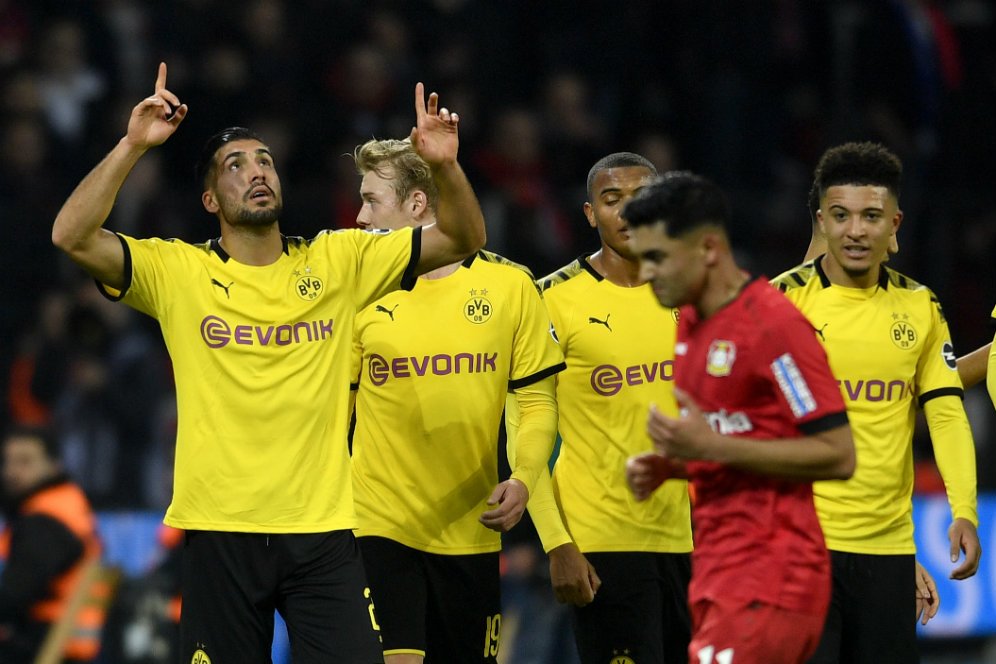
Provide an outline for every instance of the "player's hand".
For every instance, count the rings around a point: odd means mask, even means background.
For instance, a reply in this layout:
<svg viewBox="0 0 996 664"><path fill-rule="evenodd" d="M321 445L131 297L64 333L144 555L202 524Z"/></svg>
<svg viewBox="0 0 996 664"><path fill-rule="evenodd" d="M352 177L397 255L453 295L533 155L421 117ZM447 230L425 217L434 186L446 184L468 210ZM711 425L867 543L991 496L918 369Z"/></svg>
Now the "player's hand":
<svg viewBox="0 0 996 664"><path fill-rule="evenodd" d="M601 583L593 567L572 541L550 550L549 555L551 582L557 602L579 606L584 606L592 602Z"/></svg>
<svg viewBox="0 0 996 664"><path fill-rule="evenodd" d="M665 457L655 452L648 452L632 456L626 461L626 478L627 484L637 501L646 500L667 479L671 476L670 470L671 465Z"/></svg>
<svg viewBox="0 0 996 664"><path fill-rule="evenodd" d="M915 561L915 582L916 610L915 622L920 621L922 625L926 625L930 619L936 615L939 609L940 599L934 579L920 563Z"/></svg>
<svg viewBox="0 0 996 664"><path fill-rule="evenodd" d="M439 108L438 94L434 92L430 94L426 105L423 83L419 82L415 88L416 127L411 130L410 140L416 152L433 168L456 161L458 149L458 129L459 117L457 113L452 113L446 108Z"/></svg>
<svg viewBox="0 0 996 664"><path fill-rule="evenodd" d="M179 98L166 88L167 66L162 61L159 65L154 94L141 101L132 111L127 128L126 140L134 146L144 150L161 144L173 134L186 115L188 108L186 104L181 104Z"/></svg>
<svg viewBox="0 0 996 664"><path fill-rule="evenodd" d="M488 528L500 532L507 532L519 522L528 502L528 489L520 480L510 479L498 484L487 501L487 505L496 507L483 513L479 518L479 522Z"/></svg>
<svg viewBox="0 0 996 664"><path fill-rule="evenodd" d="M965 560L961 565L952 571L950 578L958 580L966 579L974 575L977 571L982 552L981 546L977 531L976 526L966 519L957 517L952 523L948 531L950 545L951 563L958 562L960 552L964 552Z"/></svg>
<svg viewBox="0 0 996 664"><path fill-rule="evenodd" d="M709 459L710 442L718 435L712 429L690 395L675 387L673 391L678 404L681 409L680 418L671 418L659 411L655 404L651 405L648 420L648 433L653 442L657 452L669 459Z"/></svg>

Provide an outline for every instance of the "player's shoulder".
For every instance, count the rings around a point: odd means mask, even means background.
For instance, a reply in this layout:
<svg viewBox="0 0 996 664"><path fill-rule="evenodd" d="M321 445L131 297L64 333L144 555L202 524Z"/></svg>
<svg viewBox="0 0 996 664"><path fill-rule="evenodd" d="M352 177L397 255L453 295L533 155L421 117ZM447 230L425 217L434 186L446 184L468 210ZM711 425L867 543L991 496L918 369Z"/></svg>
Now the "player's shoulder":
<svg viewBox="0 0 996 664"><path fill-rule="evenodd" d="M905 291L911 292L917 292L928 296L936 301L936 297L931 289L923 284L902 273L882 265L881 269L883 273L881 279L882 283L887 285L887 288L896 290L901 293Z"/></svg>
<svg viewBox="0 0 996 664"><path fill-rule="evenodd" d="M479 261L484 265L489 265L498 268L500 271L508 269L513 270L525 276L531 281L535 279L531 270L526 266L499 254L486 250L481 249L473 256L474 262Z"/></svg>
<svg viewBox="0 0 996 664"><path fill-rule="evenodd" d="M796 266L780 274L769 281L771 285L783 293L789 293L794 290L808 286L815 282L819 281L819 273L814 260Z"/></svg>
<svg viewBox="0 0 996 664"><path fill-rule="evenodd" d="M580 286L584 276L590 274L590 269L583 257L577 259L540 279L537 283L540 290L547 296L554 292L558 292Z"/></svg>

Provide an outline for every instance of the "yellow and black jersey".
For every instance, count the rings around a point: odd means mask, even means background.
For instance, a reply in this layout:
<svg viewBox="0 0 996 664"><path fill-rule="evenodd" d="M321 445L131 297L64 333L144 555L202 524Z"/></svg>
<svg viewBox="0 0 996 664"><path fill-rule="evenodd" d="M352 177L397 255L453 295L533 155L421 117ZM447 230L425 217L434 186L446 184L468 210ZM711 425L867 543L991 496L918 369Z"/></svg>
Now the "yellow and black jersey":
<svg viewBox="0 0 996 664"><path fill-rule="evenodd" d="M991 346L988 360L986 381L988 392L995 407L996 405L996 343ZM996 309L994 309L991 315L994 320L996 320ZM994 342L996 342L996 336L994 336Z"/></svg>
<svg viewBox="0 0 996 664"><path fill-rule="evenodd" d="M882 265L878 283L870 288L849 288L831 284L822 268L820 257L771 280L807 317L825 348L846 404L856 449L857 467L852 479L814 483L815 503L830 550L871 554L906 554L914 552L911 498L913 486L912 439L917 405L925 408L937 461L945 481L953 515L977 522L974 446L961 400L963 394L947 324L936 296L928 288Z"/></svg>
<svg viewBox="0 0 996 664"><path fill-rule="evenodd" d="M419 279L411 292L392 292L361 312L355 323L353 366L357 368L356 425L353 440L353 476L356 506L360 524L357 535L386 537L424 552L455 555L499 551L500 536L477 522L480 514L490 508L485 504L497 482L498 429L507 391L529 385L563 369L562 353L550 333L548 316L529 272L489 252L480 252L444 278Z"/></svg>
<svg viewBox="0 0 996 664"><path fill-rule="evenodd" d="M653 450L646 430L649 407L654 402L664 413L677 413L672 391L677 310L661 307L649 285L631 288L618 286L603 278L584 257L580 259L540 281L548 311L568 366L557 378L557 395L562 446L553 473L554 491L567 529L582 552L689 552L692 548L687 482L675 480L667 482L646 501L637 503L625 483L625 463L629 456Z"/></svg>
<svg viewBox="0 0 996 664"><path fill-rule="evenodd" d="M305 533L355 528L347 443L350 349L355 313L390 290L413 283L421 234L407 229L386 233L353 230L324 232L309 241L287 236L280 259L267 266L242 265L229 257L217 240L195 245L175 240L121 238L125 253L125 286L120 292L101 285L104 293L158 319L173 363L177 392L178 425L173 498L164 522L180 529L277 533Z"/></svg>

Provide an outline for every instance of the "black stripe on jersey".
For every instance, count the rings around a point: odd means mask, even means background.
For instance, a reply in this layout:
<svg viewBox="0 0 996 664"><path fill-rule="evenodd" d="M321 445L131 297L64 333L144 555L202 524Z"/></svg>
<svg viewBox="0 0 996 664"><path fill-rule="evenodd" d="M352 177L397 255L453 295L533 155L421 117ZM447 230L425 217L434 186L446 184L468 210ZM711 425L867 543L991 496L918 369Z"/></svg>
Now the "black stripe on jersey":
<svg viewBox="0 0 996 664"><path fill-rule="evenodd" d="M541 292L545 291L553 286L566 281L583 272L586 264L586 260L583 256L553 273L539 280L537 284ZM601 280L601 276L592 270L589 270L597 280Z"/></svg>
<svg viewBox="0 0 996 664"><path fill-rule="evenodd" d="M823 288L828 288L832 285L824 270L822 264L823 259L825 258L825 254L814 261L814 267Z"/></svg>
<svg viewBox="0 0 996 664"><path fill-rule="evenodd" d="M602 281L604 278L591 264L589 260L590 256L588 257L582 257L578 259L581 267L591 275L597 281Z"/></svg>
<svg viewBox="0 0 996 664"><path fill-rule="evenodd" d="M513 391L519 388L528 386L562 371L566 368L566 363L562 362L525 377L509 381L509 390Z"/></svg>
<svg viewBox="0 0 996 664"><path fill-rule="evenodd" d="M420 225L413 230L412 237L411 258L403 273L400 285L401 289L411 291L414 287L417 281L417 277L415 271L420 259L421 245L421 237L422 227Z"/></svg>
<svg viewBox="0 0 996 664"><path fill-rule="evenodd" d="M825 415L816 419L799 424L799 429L805 434L811 436L830 430L849 423L846 410Z"/></svg>
<svg viewBox="0 0 996 664"><path fill-rule="evenodd" d="M939 397L948 396L956 396L960 399L964 399L964 392L963 388L952 387L940 388L926 392L918 397L918 405L922 408L926 402Z"/></svg>
<svg viewBox="0 0 996 664"><path fill-rule="evenodd" d="M353 383L351 381L350 386L350 391L357 391L359 387L359 382Z"/></svg>
<svg viewBox="0 0 996 664"><path fill-rule="evenodd" d="M120 290L118 295L113 295L106 290L106 285L95 279L98 290L103 296L112 301L116 302L122 299L129 289L132 282L133 273L132 258L129 247L127 242L121 234L117 234L119 241L121 242L124 255L123 266L123 273L124 283Z"/></svg>

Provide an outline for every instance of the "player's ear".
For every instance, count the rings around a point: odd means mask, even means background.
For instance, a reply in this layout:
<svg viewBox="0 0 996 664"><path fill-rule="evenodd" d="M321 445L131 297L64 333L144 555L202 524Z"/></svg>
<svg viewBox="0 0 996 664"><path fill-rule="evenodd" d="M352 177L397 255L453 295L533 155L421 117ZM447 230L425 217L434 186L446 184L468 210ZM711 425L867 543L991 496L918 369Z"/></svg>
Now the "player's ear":
<svg viewBox="0 0 996 664"><path fill-rule="evenodd" d="M898 208L892 220L893 232L893 236L897 232L902 222L903 218L903 211ZM897 250L898 252L898 245Z"/></svg>
<svg viewBox="0 0 996 664"><path fill-rule="evenodd" d="M588 221L589 225L593 228L597 228L596 222L594 217L593 208L590 202L585 202L583 206L583 210L584 214Z"/></svg>
<svg viewBox="0 0 996 664"><path fill-rule="evenodd" d="M412 192L409 198L410 210L412 217L417 218L424 214L428 207L428 199L425 193L419 189Z"/></svg>
<svg viewBox="0 0 996 664"><path fill-rule="evenodd" d="M202 204L206 211L212 214L217 213L220 209L214 194L210 189L202 193Z"/></svg>

